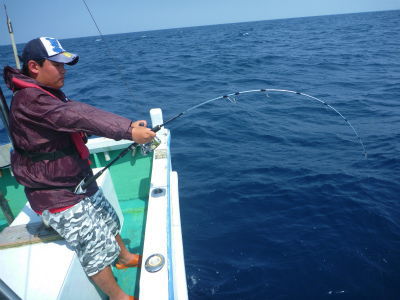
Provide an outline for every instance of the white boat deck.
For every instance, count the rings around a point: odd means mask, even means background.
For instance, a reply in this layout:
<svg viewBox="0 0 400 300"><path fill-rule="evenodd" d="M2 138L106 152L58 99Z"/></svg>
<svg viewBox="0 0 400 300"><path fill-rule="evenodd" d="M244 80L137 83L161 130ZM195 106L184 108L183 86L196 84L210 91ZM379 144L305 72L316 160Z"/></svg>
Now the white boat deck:
<svg viewBox="0 0 400 300"><path fill-rule="evenodd" d="M13 248L4 249L0 250L0 278L22 299L36 300L51 299L101 299L102 297L95 287L85 274L74 251L67 247L64 240L52 242L32 244ZM106 196L117 211L118 215L122 216L109 172L107 171L97 179L98 185L102 187ZM27 204L21 212L10 226L41 222L41 218Z"/></svg>

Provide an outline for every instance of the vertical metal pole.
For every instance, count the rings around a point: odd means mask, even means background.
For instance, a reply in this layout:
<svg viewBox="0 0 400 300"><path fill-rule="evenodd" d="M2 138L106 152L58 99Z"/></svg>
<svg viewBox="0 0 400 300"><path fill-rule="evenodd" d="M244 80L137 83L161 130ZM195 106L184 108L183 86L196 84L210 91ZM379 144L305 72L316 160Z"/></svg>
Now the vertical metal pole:
<svg viewBox="0 0 400 300"><path fill-rule="evenodd" d="M15 218L9 205L7 200L6 200L4 196L0 191L0 207L4 215L7 220L8 224L11 224Z"/></svg>
<svg viewBox="0 0 400 300"><path fill-rule="evenodd" d="M9 137L11 142L12 142L11 133L10 134L9 123L9 108L6 101L5 97L1 88L0 86L0 118L3 122L4 127Z"/></svg>
<svg viewBox="0 0 400 300"><path fill-rule="evenodd" d="M6 100L2 91L1 86L0 89L0 116L3 122L5 128L8 134L11 141L12 141L10 132L9 127L9 109ZM7 201L1 192L0 193L0 207L3 212L3 213L9 224L11 224L14 219L14 216L10 207Z"/></svg>
<svg viewBox="0 0 400 300"><path fill-rule="evenodd" d="M6 6L4 3L5 14L6 13L7 24L8 30L10 35L11 43L13 50L15 60L17 69L21 69L20 63L17 50L15 41L14 36L13 30L10 18L8 16Z"/></svg>

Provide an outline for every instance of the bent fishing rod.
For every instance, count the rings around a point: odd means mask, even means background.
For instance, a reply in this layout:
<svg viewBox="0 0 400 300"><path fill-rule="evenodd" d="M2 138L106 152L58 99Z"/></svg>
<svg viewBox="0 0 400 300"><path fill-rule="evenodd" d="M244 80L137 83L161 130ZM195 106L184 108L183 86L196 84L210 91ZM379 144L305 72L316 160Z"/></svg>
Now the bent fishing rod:
<svg viewBox="0 0 400 300"><path fill-rule="evenodd" d="M251 93L264 93L268 97L269 97L268 93L289 93L299 95L311 100L317 101L322 104L326 107L332 110L343 119L346 123L352 130L358 139L359 142L362 147L364 157L367 158L367 154L366 149L362 140L355 128L352 125L338 110L323 100L305 93L290 90L282 89L256 89L252 90L249 90L228 94L207 100L195 105L180 113L174 116L163 123L152 128L153 133L158 131L167 124L181 117L191 111L202 106L215 101L222 99L226 99L232 103L236 103L238 99L237 98L239 95ZM139 145L139 144L135 142L125 149L116 157L111 161L101 170L97 173L89 178L82 180L75 190L75 193L79 194L85 192L88 186L92 183L108 169L112 165L118 160ZM145 144L153 150L158 146L159 142L151 144L153 143Z"/></svg>

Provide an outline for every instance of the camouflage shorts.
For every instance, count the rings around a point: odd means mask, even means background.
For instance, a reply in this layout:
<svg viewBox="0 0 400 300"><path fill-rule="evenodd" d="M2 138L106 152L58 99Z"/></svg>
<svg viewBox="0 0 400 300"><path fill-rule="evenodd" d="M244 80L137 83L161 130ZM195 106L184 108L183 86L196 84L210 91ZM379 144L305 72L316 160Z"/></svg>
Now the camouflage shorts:
<svg viewBox="0 0 400 300"><path fill-rule="evenodd" d="M120 248L115 239L115 235L119 234L120 224L117 214L103 194L100 188L93 196L87 197L72 207L64 211L57 213L51 213L47 210L43 212L42 217L44 223L49 225L63 237L71 248L76 252L84 270L88 276L94 275L115 261L120 252Z"/></svg>

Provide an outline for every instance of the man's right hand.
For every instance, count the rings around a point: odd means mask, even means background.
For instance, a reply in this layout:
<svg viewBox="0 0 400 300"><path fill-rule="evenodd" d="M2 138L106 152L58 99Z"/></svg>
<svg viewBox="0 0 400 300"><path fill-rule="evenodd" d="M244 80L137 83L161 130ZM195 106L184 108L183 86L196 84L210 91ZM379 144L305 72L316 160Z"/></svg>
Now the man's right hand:
<svg viewBox="0 0 400 300"><path fill-rule="evenodd" d="M151 142L156 135L157 134L150 129L150 128L139 126L135 127L132 127L132 132L131 130L132 138L135 142L136 142L140 144L145 144Z"/></svg>

